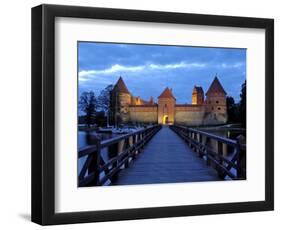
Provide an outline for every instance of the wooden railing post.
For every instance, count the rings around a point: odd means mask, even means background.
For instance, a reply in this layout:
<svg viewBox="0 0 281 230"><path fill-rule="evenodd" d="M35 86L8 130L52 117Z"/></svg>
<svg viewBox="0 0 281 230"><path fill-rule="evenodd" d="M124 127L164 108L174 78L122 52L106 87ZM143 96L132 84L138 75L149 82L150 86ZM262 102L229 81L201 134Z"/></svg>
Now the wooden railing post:
<svg viewBox="0 0 281 230"><path fill-rule="evenodd" d="M126 149L130 148L130 140L129 142L130 137L128 137L128 138L124 140L124 148L122 149L128 150ZM127 168L128 168L129 164L130 157L129 156L130 152L128 152L126 157L127 157L127 159L124 164L124 167Z"/></svg>
<svg viewBox="0 0 281 230"><path fill-rule="evenodd" d="M219 141L217 141L217 147L218 161L220 165L223 165L223 161L221 157L222 155L223 157L223 143ZM223 173L220 167L219 166L215 167L217 168L218 175L222 180L223 178Z"/></svg>
<svg viewBox="0 0 281 230"><path fill-rule="evenodd" d="M138 142L139 138L138 139L139 134L135 134L134 139L134 144L136 144ZM136 156L139 152L136 148L134 155L134 159Z"/></svg>
<svg viewBox="0 0 281 230"><path fill-rule="evenodd" d="M211 163L209 156L209 150L210 146L207 145L209 145L209 141L210 141L209 137L206 137L206 144L205 142L206 148L206 162L207 166L210 166L210 161Z"/></svg>
<svg viewBox="0 0 281 230"><path fill-rule="evenodd" d="M244 144L245 144L246 140L244 136L243 135L239 135L236 139L237 139L237 150L238 154L237 163L237 179L246 179L246 156L245 152L242 148L241 146Z"/></svg>
<svg viewBox="0 0 281 230"><path fill-rule="evenodd" d="M126 139L123 139L118 142L117 156L121 154L126 148ZM122 159L121 159L120 158L117 162L117 167L120 166L121 168L120 161L122 161ZM119 172L115 173L118 174L118 173Z"/></svg>
<svg viewBox="0 0 281 230"><path fill-rule="evenodd" d="M201 134L198 134L198 141L199 145L198 149L199 157L202 158L203 156L202 150L202 146L201 146L203 143L203 139Z"/></svg>
<svg viewBox="0 0 281 230"><path fill-rule="evenodd" d="M117 156L118 154L118 143L114 143L116 144L109 145L108 148L108 153L110 158L113 158ZM111 181L113 181L117 180L118 176L117 174L116 174L112 176ZM116 168L118 164L117 160L116 162L112 163L112 168Z"/></svg>
<svg viewBox="0 0 281 230"><path fill-rule="evenodd" d="M100 171L99 173L100 160L100 156L101 148L100 143L101 141L97 136L95 140L96 148L97 148L95 152L91 154L93 154L93 156L92 161L90 163L88 167L88 174L89 174L93 173L94 175L92 182L90 182L90 185L98 185L99 181Z"/></svg>
<svg viewBox="0 0 281 230"><path fill-rule="evenodd" d="M191 142L192 144L192 139L191 132L189 129L188 132L189 146L191 149L192 145Z"/></svg>
<svg viewBox="0 0 281 230"><path fill-rule="evenodd" d="M135 141L134 143L134 136L135 135L131 136L130 135L128 143L130 148L134 145ZM131 152L132 159L133 158L134 158L135 153L133 152Z"/></svg>
<svg viewBox="0 0 281 230"><path fill-rule="evenodd" d="M139 139L142 141L141 146L139 150L140 153L144 145L143 144L143 132L139 134Z"/></svg>
<svg viewBox="0 0 281 230"><path fill-rule="evenodd" d="M192 139L191 146L193 151L196 152L196 145L195 144L197 137L196 133L193 131L191 131L191 141Z"/></svg>
<svg viewBox="0 0 281 230"><path fill-rule="evenodd" d="M177 129L175 131L179 133L178 135L179 135L183 138L186 143L189 143L190 139L189 141L188 130L189 129L186 129L180 128L178 132Z"/></svg>
<svg viewBox="0 0 281 230"><path fill-rule="evenodd" d="M194 134L196 135L196 143L197 141L196 151L199 155L200 151L200 134L198 133Z"/></svg>

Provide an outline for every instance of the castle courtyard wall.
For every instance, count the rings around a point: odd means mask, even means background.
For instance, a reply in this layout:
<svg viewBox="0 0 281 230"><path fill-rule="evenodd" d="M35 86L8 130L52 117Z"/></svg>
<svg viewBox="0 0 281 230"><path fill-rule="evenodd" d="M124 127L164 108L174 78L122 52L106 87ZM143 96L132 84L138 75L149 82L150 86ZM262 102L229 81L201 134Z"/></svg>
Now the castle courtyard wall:
<svg viewBox="0 0 281 230"><path fill-rule="evenodd" d="M225 113L206 113L206 105L176 105L175 108L174 122L175 124L191 126L210 125L225 124L227 121L227 117ZM159 117L158 108L156 105L152 106L144 105L146 106L130 106L129 109L128 119L125 120L131 122L146 123L158 123L158 115Z"/></svg>
<svg viewBox="0 0 281 230"><path fill-rule="evenodd" d="M196 105L176 105L175 110L175 124L183 125L194 126L202 125L204 124L205 108L203 105L198 106Z"/></svg>
<svg viewBox="0 0 281 230"><path fill-rule="evenodd" d="M148 123L157 123L158 119L158 110L157 106L130 106L129 109L129 114L130 120L131 122Z"/></svg>

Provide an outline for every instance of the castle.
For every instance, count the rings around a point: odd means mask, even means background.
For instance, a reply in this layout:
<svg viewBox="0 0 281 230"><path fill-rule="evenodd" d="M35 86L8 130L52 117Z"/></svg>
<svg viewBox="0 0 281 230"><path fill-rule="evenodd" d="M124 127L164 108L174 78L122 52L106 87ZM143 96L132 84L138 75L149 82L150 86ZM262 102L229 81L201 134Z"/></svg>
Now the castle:
<svg viewBox="0 0 281 230"><path fill-rule="evenodd" d="M192 126L211 125L225 124L227 121L226 93L218 79L216 75L205 95L202 87L194 86L192 94L192 104L177 104L171 88L167 88L159 95L157 104L151 96L149 101L145 101L138 96L136 97L131 94L121 76L111 92L110 102L111 106L111 119L115 124L134 123L159 124L176 124Z"/></svg>

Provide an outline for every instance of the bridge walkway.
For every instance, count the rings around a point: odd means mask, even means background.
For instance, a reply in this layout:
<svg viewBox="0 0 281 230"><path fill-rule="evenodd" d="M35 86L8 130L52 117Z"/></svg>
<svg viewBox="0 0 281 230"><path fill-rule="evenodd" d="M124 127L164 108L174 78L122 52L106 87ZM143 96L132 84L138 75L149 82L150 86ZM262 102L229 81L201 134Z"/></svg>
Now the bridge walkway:
<svg viewBox="0 0 281 230"><path fill-rule="evenodd" d="M209 181L215 181L220 180L215 170L211 167L206 165L206 162L198 157L179 136L178 136L167 126L163 126L162 128L144 148L137 158L137 159L130 163L129 167L120 171L118 178L113 184L118 185L146 184L163 183L188 182Z"/></svg>

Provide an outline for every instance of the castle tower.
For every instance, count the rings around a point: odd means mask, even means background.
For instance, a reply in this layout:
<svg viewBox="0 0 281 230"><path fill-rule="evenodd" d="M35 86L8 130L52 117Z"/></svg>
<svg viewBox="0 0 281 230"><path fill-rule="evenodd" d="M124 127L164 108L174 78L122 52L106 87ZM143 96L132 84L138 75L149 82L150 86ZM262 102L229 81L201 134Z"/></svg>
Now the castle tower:
<svg viewBox="0 0 281 230"><path fill-rule="evenodd" d="M129 106L131 103L131 99L132 97L130 93L121 76L120 77L114 87L111 94L111 101L112 105L111 105L113 112L113 119L115 124L124 123L128 122L129 120Z"/></svg>
<svg viewBox="0 0 281 230"><path fill-rule="evenodd" d="M205 100L206 111L208 118L208 123L213 124L222 124L227 122L227 117L226 96L226 92L222 86L216 75L208 90L206 94L206 102Z"/></svg>
<svg viewBox="0 0 281 230"><path fill-rule="evenodd" d="M173 95L172 93L172 89L166 88L160 95L158 98L158 124L173 124L175 119L174 120L175 114L175 107L176 99Z"/></svg>
<svg viewBox="0 0 281 230"><path fill-rule="evenodd" d="M140 96L137 96L136 99L136 105L141 105L141 101Z"/></svg>
<svg viewBox="0 0 281 230"><path fill-rule="evenodd" d="M204 92L202 88L203 87L194 86L192 94L192 104L195 105L202 105L204 102Z"/></svg>
<svg viewBox="0 0 281 230"><path fill-rule="evenodd" d="M154 99L151 95L149 102L150 105L154 105Z"/></svg>

